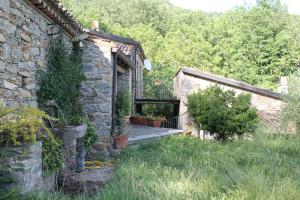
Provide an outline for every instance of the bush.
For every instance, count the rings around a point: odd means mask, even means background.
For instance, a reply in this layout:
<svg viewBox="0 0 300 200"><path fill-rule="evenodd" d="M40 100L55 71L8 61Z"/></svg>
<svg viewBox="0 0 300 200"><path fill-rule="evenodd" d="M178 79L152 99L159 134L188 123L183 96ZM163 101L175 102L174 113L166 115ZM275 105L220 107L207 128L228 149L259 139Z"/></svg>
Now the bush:
<svg viewBox="0 0 300 200"><path fill-rule="evenodd" d="M116 134L120 135L121 134L122 134L124 129L125 123L125 116L129 116L131 112L131 97L129 91L129 89L125 89L121 91L120 91L117 96L116 109L116 122L118 130L117 130Z"/></svg>
<svg viewBox="0 0 300 200"><path fill-rule="evenodd" d="M54 114L56 118L62 119L66 120L67 124L78 124L82 122L77 120L82 118L82 111L81 106L78 100L80 93L80 86L81 82L85 79L82 69L81 62L81 58L80 51L75 47L71 54L62 39L58 37L58 39L52 41L48 53L48 60L47 71L39 71L38 80L40 88L37 93L39 106L40 106L44 109L48 101L54 100L55 102L62 111Z"/></svg>
<svg viewBox="0 0 300 200"><path fill-rule="evenodd" d="M87 131L84 137L84 144L86 149L88 149L96 142L97 138L96 129L93 123L88 119L86 120L87 126Z"/></svg>
<svg viewBox="0 0 300 200"><path fill-rule="evenodd" d="M14 109L10 109L0 106L0 146L10 146L19 145L25 143L35 143L39 140L43 142L43 153L42 151L43 166L46 173L50 173L59 169L62 163L62 154L60 149L61 145L60 141L53 136L49 129L45 125L43 120L54 120L45 113L37 108L23 107Z"/></svg>
<svg viewBox="0 0 300 200"><path fill-rule="evenodd" d="M250 104L251 96L248 94L241 94L236 96L233 91L224 91L218 86L214 86L202 91L193 94L188 97L188 111L197 126L198 130L202 129L203 130L214 136L219 140L225 140L235 135L240 136L245 133L249 133L253 131L257 122L257 116L256 109L251 107L251 102Z"/></svg>

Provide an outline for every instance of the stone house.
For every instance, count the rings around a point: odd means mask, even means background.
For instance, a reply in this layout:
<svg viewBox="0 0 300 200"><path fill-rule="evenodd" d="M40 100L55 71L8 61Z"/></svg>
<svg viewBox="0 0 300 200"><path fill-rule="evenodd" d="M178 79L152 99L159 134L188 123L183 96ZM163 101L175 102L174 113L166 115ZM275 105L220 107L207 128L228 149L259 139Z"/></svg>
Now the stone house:
<svg viewBox="0 0 300 200"><path fill-rule="evenodd" d="M7 106L15 107L21 104L26 105L37 106L37 98L36 93L38 89L36 78L36 73L38 69L45 69L47 60L46 55L48 46L52 38L59 33L62 35L68 47L71 49L72 45L71 39L82 33L87 33L90 37L85 40L82 48L83 54L83 67L87 80L82 83L82 94L81 101L86 114L94 117L94 122L96 126L98 135L102 135L109 136L114 130L116 95L118 91L128 88L134 98L141 96L143 91L142 86L143 65L145 57L144 51L139 43L131 39L105 33L95 30L85 30L57 0L0 0L0 102L2 102Z"/></svg>
<svg viewBox="0 0 300 200"><path fill-rule="evenodd" d="M86 81L82 82L81 92L81 96L80 100L87 115L92 117L97 129L98 135L102 136L103 142L105 142L105 138L109 139L115 128L116 97L118 92L124 89L128 89L132 95L132 102L137 97L142 96L143 90L143 68L145 57L144 51L139 43L131 39L105 33L95 30L85 30L64 7L60 4L58 0L0 0L0 104L10 107L15 107L22 105L37 106L37 92L39 88L36 77L38 69L46 69L47 65L47 50L53 38L61 35L68 48L71 51L73 45L71 41L78 40L84 33L87 38L82 42L83 62L83 69L86 77ZM43 187L47 187L48 183L54 183L54 178L52 181L42 180L41 151L34 150L36 155L33 159L39 160L40 162L30 160L33 167L23 172L28 179L24 180L24 185L30 184L30 187L26 186L25 189L31 190Z"/></svg>
<svg viewBox="0 0 300 200"><path fill-rule="evenodd" d="M83 29L66 10L55 0L0 0L0 104L4 104L9 107L15 107L19 105L24 105L37 106L37 98L36 93L38 89L36 78L36 73L38 69L46 69L47 55L47 50L52 38L60 34L70 50L72 47L71 39L77 36ZM35 145L22 146L14 148L13 154L4 163L8 162L12 166L16 165L18 169L12 168L12 176L16 178L15 184L19 188L21 193L23 193L39 189L50 190L54 188L55 176L43 176L42 155L42 142ZM4 181L0 185L5 188L10 187L10 183ZM21 160L19 155L25 153L30 156L26 156Z"/></svg>
<svg viewBox="0 0 300 200"><path fill-rule="evenodd" d="M187 110L188 96L194 92L205 89L216 84L225 90L232 90L238 94L243 93L247 93L252 95L251 103L258 111L259 115L262 119L272 123L277 120L279 111L281 110L282 101L281 98L281 94L269 90L263 89L241 82L215 75L204 72L192 68L182 67L176 74L173 79L174 85L174 93L179 100L180 98L179 124L179 128L192 131L193 135L198 135L198 131L193 124L192 120L188 114Z"/></svg>
<svg viewBox="0 0 300 200"><path fill-rule="evenodd" d="M108 140L115 129L116 97L118 92L124 89L128 89L132 95L132 104L135 97L139 97L142 96L143 89L143 81L142 76L145 57L144 51L139 43L131 39L109 34L99 31L95 28L90 30L84 30L89 34L89 38L84 42L83 53L83 67L85 75L87 79L82 84L82 94L81 101L84 109L87 115L92 116L97 129L97 133L104 142Z"/></svg>
<svg viewBox="0 0 300 200"><path fill-rule="evenodd" d="M33 106L37 106L37 102L36 91L39 89L36 81L36 70L46 68L46 52L51 39L57 33L61 33L70 49L72 45L70 41L77 33L84 30L74 19L67 10L62 7L56 0L1 0L0 3L0 101L6 105L14 107L20 104L25 104Z"/></svg>

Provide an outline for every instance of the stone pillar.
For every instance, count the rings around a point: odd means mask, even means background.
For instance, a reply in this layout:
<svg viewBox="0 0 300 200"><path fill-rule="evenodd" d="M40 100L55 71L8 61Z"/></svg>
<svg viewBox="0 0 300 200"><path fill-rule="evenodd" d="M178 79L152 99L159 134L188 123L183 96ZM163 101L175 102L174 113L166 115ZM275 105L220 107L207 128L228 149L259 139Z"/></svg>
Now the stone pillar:
<svg viewBox="0 0 300 200"><path fill-rule="evenodd" d="M77 144L77 140L83 137L84 137L85 134L87 130L87 126L88 125L84 124L80 126L68 126L61 128L56 128L52 129L52 131L57 137L63 141L63 146L62 148L64 163L60 171L58 178L58 182L60 186L67 186L72 183L70 182L70 178L74 175L77 167L76 162L76 158L77 150L76 152Z"/></svg>

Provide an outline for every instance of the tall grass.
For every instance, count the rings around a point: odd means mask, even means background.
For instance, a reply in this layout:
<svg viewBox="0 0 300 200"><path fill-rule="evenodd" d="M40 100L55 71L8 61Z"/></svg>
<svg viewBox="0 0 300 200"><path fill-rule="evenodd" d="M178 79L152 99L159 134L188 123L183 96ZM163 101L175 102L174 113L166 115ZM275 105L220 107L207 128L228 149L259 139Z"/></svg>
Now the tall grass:
<svg viewBox="0 0 300 200"><path fill-rule="evenodd" d="M224 143L206 141L202 141L186 137L171 137L158 141L133 147L125 151L120 162L117 167L116 172L112 180L106 185L105 190L93 199L132 200L153 200L160 199L164 200L173 199L252 199L275 199L300 199L300 137L294 137L276 137L270 138L258 137L251 141L236 141ZM56 196L48 198L35 198L31 195L31 199L61 199L63 196Z"/></svg>

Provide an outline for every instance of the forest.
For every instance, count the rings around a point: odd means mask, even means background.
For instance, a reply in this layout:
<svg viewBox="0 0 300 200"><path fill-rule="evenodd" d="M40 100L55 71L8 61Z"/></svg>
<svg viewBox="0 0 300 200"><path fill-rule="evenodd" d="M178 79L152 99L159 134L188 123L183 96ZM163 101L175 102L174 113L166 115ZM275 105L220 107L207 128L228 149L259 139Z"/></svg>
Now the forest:
<svg viewBox="0 0 300 200"><path fill-rule="evenodd" d="M278 0L257 0L256 6L250 7L236 7L224 13L207 13L200 11L194 11L175 7L166 0L91 0L87 1L77 0L63 0L61 1L85 27L90 28L92 20L98 20L102 31L133 38L141 43L145 51L146 55L153 65L153 71L145 72L145 76L157 79L171 80L178 69L183 66L193 67L205 71L221 75L268 89L277 90L280 77L288 75L296 71L299 66L300 54L300 16L288 14L288 8Z"/></svg>

